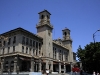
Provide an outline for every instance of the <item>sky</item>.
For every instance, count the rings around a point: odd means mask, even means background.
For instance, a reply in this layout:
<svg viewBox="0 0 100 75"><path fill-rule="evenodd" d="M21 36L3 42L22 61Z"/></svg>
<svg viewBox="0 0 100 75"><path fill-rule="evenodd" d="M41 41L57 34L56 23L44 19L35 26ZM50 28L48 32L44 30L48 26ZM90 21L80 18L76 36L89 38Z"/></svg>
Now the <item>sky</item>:
<svg viewBox="0 0 100 75"><path fill-rule="evenodd" d="M96 31L100 29L100 0L0 0L0 34L16 28L21 27L33 33L37 34L36 25L39 21L39 17L38 13L44 10L44 9L48 10L51 14L50 20L52 25L54 26L53 33L53 39L63 38L62 31L65 27L66 27L70 29L71 31L71 37L73 41L72 48L73 46L73 52L76 52L80 44L82 48L91 42L93 42L93 33L95 33L95 40L96 42L100 42L100 34L99 30L97 33Z"/></svg>

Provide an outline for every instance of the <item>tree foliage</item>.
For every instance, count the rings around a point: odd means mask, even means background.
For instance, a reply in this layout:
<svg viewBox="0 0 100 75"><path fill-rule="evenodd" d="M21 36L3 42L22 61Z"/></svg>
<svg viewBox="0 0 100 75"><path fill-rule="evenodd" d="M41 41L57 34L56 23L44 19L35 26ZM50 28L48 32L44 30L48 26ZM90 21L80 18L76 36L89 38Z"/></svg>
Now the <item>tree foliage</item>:
<svg viewBox="0 0 100 75"><path fill-rule="evenodd" d="M100 42L93 43L91 42L92 43L88 44L82 49L80 45L78 49L77 50L77 54L76 52L78 59L79 57L79 61L81 61L83 66L83 69L90 72L97 71L99 71L100 73L100 67L99 69L100 63Z"/></svg>

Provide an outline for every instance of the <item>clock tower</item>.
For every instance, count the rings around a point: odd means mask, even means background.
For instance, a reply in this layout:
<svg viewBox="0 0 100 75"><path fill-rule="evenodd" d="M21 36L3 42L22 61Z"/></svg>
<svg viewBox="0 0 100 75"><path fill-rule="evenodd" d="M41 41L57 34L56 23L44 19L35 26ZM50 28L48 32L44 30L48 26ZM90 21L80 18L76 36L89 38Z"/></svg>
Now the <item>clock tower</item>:
<svg viewBox="0 0 100 75"><path fill-rule="evenodd" d="M51 14L46 10L43 11L38 13L39 15L39 22L36 26L37 30L37 35L38 35L43 38L43 43L42 50L43 54L42 52L43 56L44 58L45 56L46 62L46 69L50 69L53 70L53 63L54 62L50 61L53 57L53 52L52 39L52 33L53 27L50 22L50 16ZM50 67L48 64L48 63L52 65Z"/></svg>

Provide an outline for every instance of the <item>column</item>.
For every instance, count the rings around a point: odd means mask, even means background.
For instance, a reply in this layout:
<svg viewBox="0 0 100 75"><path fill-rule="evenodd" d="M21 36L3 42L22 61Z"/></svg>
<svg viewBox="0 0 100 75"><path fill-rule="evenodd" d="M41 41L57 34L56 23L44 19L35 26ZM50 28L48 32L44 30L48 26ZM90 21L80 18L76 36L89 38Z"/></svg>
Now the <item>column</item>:
<svg viewBox="0 0 100 75"><path fill-rule="evenodd" d="M66 73L66 66L64 62L64 73Z"/></svg>
<svg viewBox="0 0 100 75"><path fill-rule="evenodd" d="M41 72L41 57L39 60L39 72Z"/></svg>
<svg viewBox="0 0 100 75"><path fill-rule="evenodd" d="M8 68L7 72L10 73L10 69L11 63L12 62L8 61Z"/></svg>
<svg viewBox="0 0 100 75"><path fill-rule="evenodd" d="M14 72L17 72L17 57L15 57L14 60Z"/></svg>
<svg viewBox="0 0 100 75"><path fill-rule="evenodd" d="M51 72L53 72L53 61L51 61Z"/></svg>
<svg viewBox="0 0 100 75"><path fill-rule="evenodd" d="M61 62L59 62L59 73L61 73Z"/></svg>
<svg viewBox="0 0 100 75"><path fill-rule="evenodd" d="M32 56L31 61L31 72L34 72L34 58Z"/></svg>
<svg viewBox="0 0 100 75"><path fill-rule="evenodd" d="M4 64L4 59L2 59L1 62L1 75L3 72L4 66L3 68Z"/></svg>
<svg viewBox="0 0 100 75"><path fill-rule="evenodd" d="M17 69L15 70L17 70L17 74L19 74L19 55L17 53L17 67L16 65Z"/></svg>
<svg viewBox="0 0 100 75"><path fill-rule="evenodd" d="M48 60L46 60L46 69L49 69Z"/></svg>

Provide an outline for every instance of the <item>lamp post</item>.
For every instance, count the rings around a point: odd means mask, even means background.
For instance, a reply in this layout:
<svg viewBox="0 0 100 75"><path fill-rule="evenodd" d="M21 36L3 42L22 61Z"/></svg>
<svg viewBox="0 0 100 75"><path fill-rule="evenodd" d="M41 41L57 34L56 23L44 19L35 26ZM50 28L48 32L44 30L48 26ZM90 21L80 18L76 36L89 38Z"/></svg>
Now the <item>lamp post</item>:
<svg viewBox="0 0 100 75"><path fill-rule="evenodd" d="M93 37L94 43L95 45L95 33L99 31L100 31L100 29L98 30L94 33L93 32Z"/></svg>
<svg viewBox="0 0 100 75"><path fill-rule="evenodd" d="M100 29L98 30L94 33L93 34L94 45L94 49L96 49L95 42L95 36L96 32L100 31ZM98 64L96 64L96 68L98 69ZM95 53L95 52L94 51L94 53Z"/></svg>

